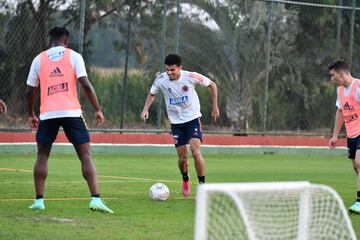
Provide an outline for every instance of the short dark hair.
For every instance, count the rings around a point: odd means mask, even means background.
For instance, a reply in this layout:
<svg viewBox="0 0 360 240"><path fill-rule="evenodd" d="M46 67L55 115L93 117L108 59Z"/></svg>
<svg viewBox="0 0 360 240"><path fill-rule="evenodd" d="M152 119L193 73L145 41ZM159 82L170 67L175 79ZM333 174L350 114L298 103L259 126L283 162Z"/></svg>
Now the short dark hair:
<svg viewBox="0 0 360 240"><path fill-rule="evenodd" d="M64 27L54 26L56 27L54 27L49 31L48 36L49 36L51 40L58 40L65 36L68 37L69 37L69 31Z"/></svg>
<svg viewBox="0 0 360 240"><path fill-rule="evenodd" d="M170 54L168 55L167 55L164 61L165 66L166 65L170 65L168 66L173 65L180 66L181 64L181 57L179 55L175 54Z"/></svg>
<svg viewBox="0 0 360 240"><path fill-rule="evenodd" d="M344 60L340 59L334 61L329 64L328 68L329 72L331 70L338 71L336 72L341 71L350 72L349 66Z"/></svg>

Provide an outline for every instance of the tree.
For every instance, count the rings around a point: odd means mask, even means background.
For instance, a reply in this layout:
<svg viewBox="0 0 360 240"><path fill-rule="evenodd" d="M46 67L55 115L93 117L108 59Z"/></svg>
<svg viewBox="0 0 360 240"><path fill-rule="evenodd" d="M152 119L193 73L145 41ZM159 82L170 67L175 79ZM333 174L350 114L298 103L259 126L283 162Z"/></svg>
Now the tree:
<svg viewBox="0 0 360 240"><path fill-rule="evenodd" d="M260 92L254 92L254 85L259 82L263 81L265 77L265 54L267 23L267 8L266 3L257 1L220 1L200 0L198 1L184 1L190 4L190 9L196 8L198 9L193 15L185 15L186 19L184 24L182 24L182 51L186 58L192 60L191 64L201 70L201 72L207 72L218 80L227 96L226 109L225 113L232 127L239 130L247 130L249 126L249 122L253 115L253 96ZM274 16L274 20L273 27L284 28L290 32L285 36L278 36L272 41L282 42L286 41L292 33L291 28L284 26L287 24L281 22L285 17L289 22L293 17L290 11L283 11L278 13L279 16ZM280 43L278 48L271 50L282 52ZM272 64L280 64L277 62L272 62ZM204 21L204 16L207 16ZM280 16L285 13L286 15Z"/></svg>
<svg viewBox="0 0 360 240"><path fill-rule="evenodd" d="M4 38L4 49L5 49L3 62L5 67L0 69L1 83L1 88L6 89L3 96L7 101L13 117L20 117L24 115L25 111L25 105L22 101L24 97L26 77L33 58L41 51L46 48L47 42L47 34L51 13L66 1L47 1L41 0L36 5L33 1L5 2L1 6L4 10L3 15L10 16L6 25L6 30Z"/></svg>

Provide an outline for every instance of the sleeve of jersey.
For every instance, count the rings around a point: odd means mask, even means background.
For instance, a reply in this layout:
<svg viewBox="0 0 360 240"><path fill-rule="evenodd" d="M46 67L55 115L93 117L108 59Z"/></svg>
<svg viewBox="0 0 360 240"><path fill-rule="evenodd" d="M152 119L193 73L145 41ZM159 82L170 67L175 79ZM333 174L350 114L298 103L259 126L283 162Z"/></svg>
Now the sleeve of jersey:
<svg viewBox="0 0 360 240"><path fill-rule="evenodd" d="M211 80L207 77L195 72L191 72L190 71L189 76L192 80L194 84L199 84L206 87L210 85Z"/></svg>
<svg viewBox="0 0 360 240"><path fill-rule="evenodd" d="M151 87L150 90L150 94L154 95L158 94L159 90L158 82L159 80L159 76L154 82Z"/></svg>
<svg viewBox="0 0 360 240"><path fill-rule="evenodd" d="M38 57L35 57L30 68L30 69L27 80L27 85L29 85L33 87L38 87L39 83L40 65L40 55L36 56Z"/></svg>
<svg viewBox="0 0 360 240"><path fill-rule="evenodd" d="M356 90L356 101L359 102L360 102L360 84L359 84Z"/></svg>
<svg viewBox="0 0 360 240"><path fill-rule="evenodd" d="M338 96L336 102L336 106L338 109L342 109L341 104Z"/></svg>
<svg viewBox="0 0 360 240"><path fill-rule="evenodd" d="M74 51L71 51L70 59L73 66L74 71L77 79L81 77L87 77L87 74L84 61L81 55L78 53Z"/></svg>
<svg viewBox="0 0 360 240"><path fill-rule="evenodd" d="M339 88L337 88L337 93L336 106L338 109L342 109L339 96Z"/></svg>

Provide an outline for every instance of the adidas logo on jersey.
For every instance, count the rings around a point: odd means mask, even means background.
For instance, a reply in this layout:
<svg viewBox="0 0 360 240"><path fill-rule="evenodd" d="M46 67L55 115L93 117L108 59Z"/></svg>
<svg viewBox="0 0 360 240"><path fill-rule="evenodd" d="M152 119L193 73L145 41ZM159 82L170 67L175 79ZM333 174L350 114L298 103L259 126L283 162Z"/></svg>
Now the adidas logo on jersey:
<svg viewBox="0 0 360 240"><path fill-rule="evenodd" d="M61 71L59 67L55 67L57 68L54 68L52 72L50 73L50 77L63 77L64 75Z"/></svg>
<svg viewBox="0 0 360 240"><path fill-rule="evenodd" d="M354 111L354 107L349 105L349 104L350 103L346 102L343 107L343 110L350 111Z"/></svg>

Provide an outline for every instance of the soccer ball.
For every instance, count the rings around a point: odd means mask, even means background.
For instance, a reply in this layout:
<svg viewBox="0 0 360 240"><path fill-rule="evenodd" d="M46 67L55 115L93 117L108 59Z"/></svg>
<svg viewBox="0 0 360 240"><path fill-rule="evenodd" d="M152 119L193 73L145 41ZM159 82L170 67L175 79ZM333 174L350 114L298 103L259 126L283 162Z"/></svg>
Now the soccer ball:
<svg viewBox="0 0 360 240"><path fill-rule="evenodd" d="M149 191L149 195L152 200L159 200L164 201L168 199L169 197L169 190L167 186L165 184L161 183L157 183L151 186Z"/></svg>

